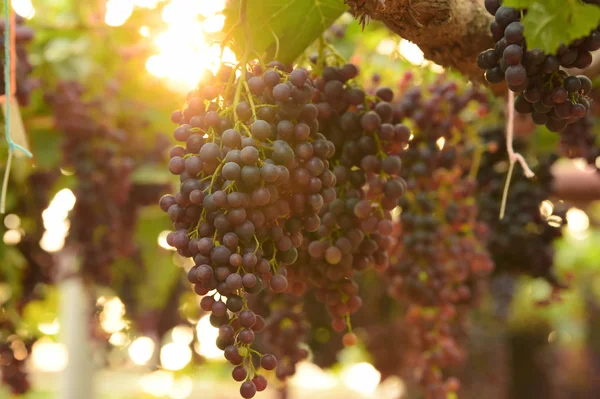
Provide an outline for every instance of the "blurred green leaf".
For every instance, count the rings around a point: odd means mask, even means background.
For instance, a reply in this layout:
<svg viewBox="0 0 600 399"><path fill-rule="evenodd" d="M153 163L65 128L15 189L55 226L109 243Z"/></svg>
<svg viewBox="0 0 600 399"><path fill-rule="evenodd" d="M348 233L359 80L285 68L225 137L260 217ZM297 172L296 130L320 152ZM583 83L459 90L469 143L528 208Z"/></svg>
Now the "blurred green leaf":
<svg viewBox="0 0 600 399"><path fill-rule="evenodd" d="M250 47L251 56L259 55L270 59L275 58L284 63L291 63L337 19L348 7L340 0L259 0L247 1L233 0L225 11L226 21L223 31L228 32L233 29L233 38L237 46L238 56ZM240 7L241 3L246 4L246 24L239 24Z"/></svg>
<svg viewBox="0 0 600 399"><path fill-rule="evenodd" d="M140 308L151 309L159 309L163 307L169 298L173 286L182 274L182 269L174 264L173 259L174 252L166 250L157 245L157 240L160 232L169 228L169 222L164 213L157 206L147 207L141 211L136 233L136 241L140 244L145 271L139 271L141 283L136 285L136 294Z"/></svg>

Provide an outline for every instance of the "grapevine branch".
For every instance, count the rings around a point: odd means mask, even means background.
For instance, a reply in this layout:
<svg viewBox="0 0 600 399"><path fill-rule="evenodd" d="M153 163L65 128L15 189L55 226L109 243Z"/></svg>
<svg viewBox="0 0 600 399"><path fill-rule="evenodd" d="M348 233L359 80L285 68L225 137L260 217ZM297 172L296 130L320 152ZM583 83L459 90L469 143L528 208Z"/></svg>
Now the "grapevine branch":
<svg viewBox="0 0 600 399"><path fill-rule="evenodd" d="M483 82L483 75L476 62L477 55L482 51L494 46L489 28L492 18L483 6L483 0L422 0L418 1L410 0L345 0L354 15L364 21L367 17L382 21L388 28L402 37L418 45L426 58L442 66L456 69L474 81ZM504 91L501 85L495 85L495 89Z"/></svg>

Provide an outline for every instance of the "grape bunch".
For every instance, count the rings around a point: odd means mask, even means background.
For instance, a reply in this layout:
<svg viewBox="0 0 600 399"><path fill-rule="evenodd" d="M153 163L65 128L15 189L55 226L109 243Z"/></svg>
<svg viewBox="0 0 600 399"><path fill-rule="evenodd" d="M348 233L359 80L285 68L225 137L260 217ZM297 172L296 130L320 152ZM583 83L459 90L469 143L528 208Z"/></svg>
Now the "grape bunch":
<svg viewBox="0 0 600 399"><path fill-rule="evenodd" d="M485 247L485 227L477 219L478 210L473 200L477 186L470 173L472 167L473 150L468 133L473 130L472 121L467 118L466 110L473 100L483 106L470 118L475 119L481 112L485 112L486 97L475 88L461 93L456 84L440 78L426 90L419 88L408 89L396 105L397 120L413 125L413 138L408 137L402 142L403 176L410 194L399 200L400 207L398 244L391 254L392 263L386 273L389 282L388 289L391 296L408 305L404 321L411 341L421 353L417 377L427 398L440 398L459 389L457 380L444 375L450 367L463 361L464 356L459 340L464 331L464 321L469 308L477 303L483 280L494 268Z"/></svg>
<svg viewBox="0 0 600 399"><path fill-rule="evenodd" d="M562 286L553 271L554 255L553 242L562 236L561 227L566 223L562 210L547 203L545 207L541 208L542 202L547 200L551 194L552 176L550 168L557 158L554 154L541 160L535 169L536 177L532 180L526 178L521 170L515 169L508 194L506 212L503 219L499 220L499 216L505 183L507 154L504 144L504 133L502 128L487 128L481 130L480 135L487 148L482 160L477 178L479 187L478 203L480 211L478 219L488 225L490 233L487 246L496 266L497 272L522 274L544 278L557 287ZM515 150L525 154L527 148L525 141L517 140L514 143Z"/></svg>
<svg viewBox="0 0 600 399"><path fill-rule="evenodd" d="M249 298L250 303L265 320L264 333L257 345L262 350L267 351L272 354L262 358L260 362L262 368L274 369L276 364L276 377L281 381L286 382L287 378L295 374L297 363L308 358L309 353L304 343L312 326L309 322L305 310L305 298L290 293L274 294L265 290L260 295ZM258 380L265 379L261 375Z"/></svg>
<svg viewBox="0 0 600 399"><path fill-rule="evenodd" d="M404 193L405 183L400 177L402 163L399 157L386 151L398 132L408 131L404 125L391 125L393 92L385 87L379 90L375 98L367 99L367 95L353 80L358 74L358 68L350 63L338 68L330 66L324 68L322 75L315 79L316 92L313 99L319 112L319 124L321 132L339 149L331 161L334 168L327 174L336 182L335 191L329 194L334 200L324 206L321 212L322 226L315 232L307 232L292 274L293 282L298 285L301 294L304 287L315 287L317 298L326 304L326 309L332 317L332 326L339 333L349 326L350 315L359 309L362 302L358 293L358 286L352 279L355 273L373 267L379 270L387 268L389 262L387 251L394 246L392 217L390 211L395 208L398 200ZM356 336L349 332L344 338L344 344L349 345L356 343Z"/></svg>
<svg viewBox="0 0 600 399"><path fill-rule="evenodd" d="M594 130L594 118L589 114L584 117L567 126L561 135L558 149L560 154L571 159L580 158L584 159L591 166L598 168L597 160L600 155L600 148L597 143L597 136Z"/></svg>
<svg viewBox="0 0 600 399"><path fill-rule="evenodd" d="M250 71L243 64L240 77L236 79L235 69L225 65L214 75L206 76L201 85L189 93L185 107L173 113L173 121L179 124L174 133L175 139L185 144L172 148L169 170L181 179L179 193L164 196L160 201L161 208L168 213L175 230L168 235L167 240L181 256L193 258L195 264L187 275L197 294L202 296L201 307L211 313L210 322L220 330L217 344L224 352L226 359L236 366L234 379L243 381L240 390L242 397L250 398L267 386L254 366L257 355L263 359L274 359L271 354L261 355L251 347L256 333L264 328L263 320L250 306L246 296L259 294L264 288L279 294L288 289L287 267L295 262L302 244L304 231L317 231L321 224L319 214L323 206L335 199L335 177L329 170L329 160L335 152L334 145L318 132L317 107L311 103L314 87L305 69L290 70L278 62L273 62L265 69L255 65ZM267 371L275 367L272 360L260 362Z"/></svg>
<svg viewBox="0 0 600 399"><path fill-rule="evenodd" d="M108 284L111 279L111 263L119 257L131 257L137 248L133 238L139 208L150 201L157 202L164 185L145 186L135 185L132 180L132 173L143 164L158 163L162 161L161 149L151 146L147 148L140 141L144 138L132 131L124 132L103 107L104 102L99 99L83 100L84 88L79 82L63 81L58 84L55 91L46 95L46 101L53 107L56 129L64 134L62 149L64 167L73 171L76 178L76 185L73 190L77 200L71 215L69 242L77 246L81 252L82 270L97 283ZM98 114L103 115L103 120L99 121ZM156 136L156 142L160 143L160 136Z"/></svg>
<svg viewBox="0 0 600 399"><path fill-rule="evenodd" d="M15 35L15 53L16 57L15 70L16 86L15 95L20 105L25 106L29 104L31 91L35 88L34 80L30 78L30 74L34 68L29 61L26 46L34 38L34 31L30 28L24 25L25 19L17 14L16 18ZM5 94L4 67L5 62L4 57L5 52L4 43L5 21L0 19L0 51L1 55L0 68L0 95Z"/></svg>
<svg viewBox="0 0 600 399"><path fill-rule="evenodd" d="M477 61L479 67L485 70L486 81L493 84L506 80L510 90L517 93L514 104L515 111L524 114L530 114L534 123L546 126L550 131L561 132L569 124L585 116L591 106L587 97L592 87L592 81L586 76L571 76L560 67L584 69L592 63L591 51L600 50L600 29L594 29L587 37L560 46L556 55L547 54L537 48L527 48L520 16L528 10L519 10L502 5L502 0L485 0L485 7L495 18L490 27L495 44L494 48L486 50L479 54Z"/></svg>

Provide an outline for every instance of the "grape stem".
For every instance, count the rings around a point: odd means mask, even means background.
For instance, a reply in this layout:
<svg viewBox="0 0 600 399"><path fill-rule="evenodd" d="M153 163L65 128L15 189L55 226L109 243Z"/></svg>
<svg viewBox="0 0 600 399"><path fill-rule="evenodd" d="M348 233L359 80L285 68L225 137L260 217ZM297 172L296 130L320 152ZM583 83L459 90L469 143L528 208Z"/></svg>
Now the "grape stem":
<svg viewBox="0 0 600 399"><path fill-rule="evenodd" d="M506 146L510 164L507 179L505 184L499 218L501 220L504 218L509 187L515 163L519 162L524 171L524 173L527 178L531 178L535 176L534 172L530 168L522 155L515 152L513 147L514 135L514 103L515 99L514 94L511 90L508 90L508 117L506 131Z"/></svg>

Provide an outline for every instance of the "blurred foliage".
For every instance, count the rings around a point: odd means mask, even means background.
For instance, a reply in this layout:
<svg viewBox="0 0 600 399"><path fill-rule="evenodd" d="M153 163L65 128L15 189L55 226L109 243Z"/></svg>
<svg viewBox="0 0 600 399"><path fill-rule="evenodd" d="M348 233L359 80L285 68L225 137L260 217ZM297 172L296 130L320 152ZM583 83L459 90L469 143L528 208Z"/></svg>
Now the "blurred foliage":
<svg viewBox="0 0 600 399"><path fill-rule="evenodd" d="M61 151L63 132L56 130L51 110L44 98L61 80L76 80L82 83L89 98L106 96L107 89L116 94L106 100L111 110L113 122L130 119L142 121L148 125L136 124L136 130L127 134L146 136L153 142L155 132L169 132L172 128L170 113L179 106L182 100L181 93L171 89L166 82L146 73L145 62L153 50L151 43L138 32L142 24L158 29L164 27L159 11L137 8L127 23L120 27L110 27L105 24L101 2L77 2L61 0L34 2L37 11L34 18L25 23L35 31L34 40L28 46L29 57L34 67L32 77L36 79L38 87L32 93L30 105L21 109L34 156L33 160L19 158L14 160L7 202L7 212L16 211L21 218L21 228L25 236L38 234L41 209L36 209L36 214L19 213L23 201L27 201L28 192L37 188L28 186L27 179L31 173L58 170L63 167ZM181 277L181 268L173 263L171 252L157 246L157 235L169 225L167 218L157 207L151 206L141 215L136 234L137 242L141 244L144 270L124 259L115 264L115 291L120 292L119 283L127 284L132 276L136 286L124 288L136 293L136 302L142 304L143 309L161 309L167 301L177 278ZM16 247L0 245L0 280L4 285L0 289L13 297L5 305L15 305L20 293L20 276L28 264ZM30 302L24 310L22 324L30 334L40 334L35 326L55 316L56 297L54 289L43 286L38 295L43 299ZM147 167L136 171L133 179L137 182L169 183L173 181L166 168ZM49 193L49 201L58 190L72 187L74 178L63 173ZM6 146L1 142L0 152L5 154ZM2 157L0 165L6 160Z"/></svg>

